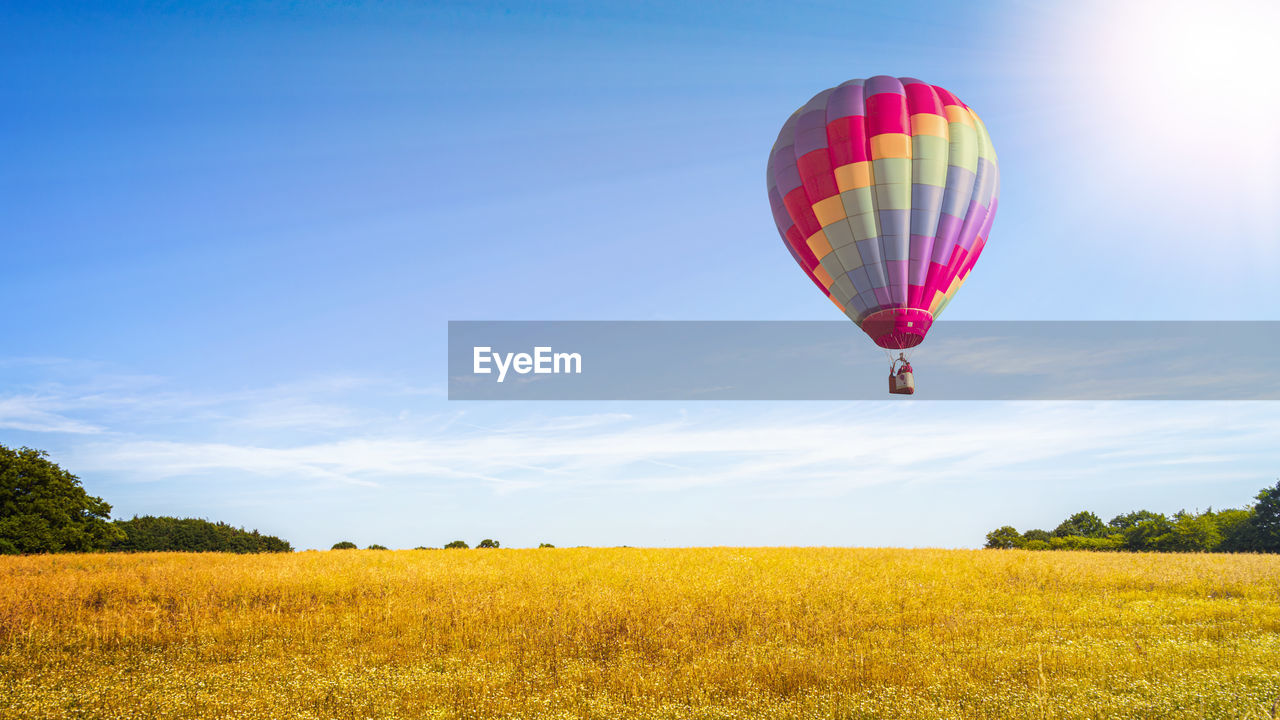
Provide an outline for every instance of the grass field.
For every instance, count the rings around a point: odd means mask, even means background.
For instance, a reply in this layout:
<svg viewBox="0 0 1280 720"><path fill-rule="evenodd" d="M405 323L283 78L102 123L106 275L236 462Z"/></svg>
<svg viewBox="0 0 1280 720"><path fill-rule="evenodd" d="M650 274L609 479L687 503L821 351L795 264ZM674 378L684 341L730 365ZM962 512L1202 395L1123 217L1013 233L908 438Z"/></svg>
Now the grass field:
<svg viewBox="0 0 1280 720"><path fill-rule="evenodd" d="M250 556L176 554L0 557L0 717L197 718L1141 718L1274 718L1280 693L1280 557L849 549L749 549L719 548L317 552Z"/></svg>

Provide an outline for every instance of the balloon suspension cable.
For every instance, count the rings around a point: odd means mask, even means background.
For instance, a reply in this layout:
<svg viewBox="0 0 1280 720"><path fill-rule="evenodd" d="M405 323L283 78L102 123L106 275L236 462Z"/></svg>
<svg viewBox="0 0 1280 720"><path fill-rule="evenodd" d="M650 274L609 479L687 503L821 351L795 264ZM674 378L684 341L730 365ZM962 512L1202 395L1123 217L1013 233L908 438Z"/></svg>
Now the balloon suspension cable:
<svg viewBox="0 0 1280 720"><path fill-rule="evenodd" d="M890 365L890 369L891 373L896 371L898 362L909 362L914 353L915 347L906 349L892 349L882 348Z"/></svg>

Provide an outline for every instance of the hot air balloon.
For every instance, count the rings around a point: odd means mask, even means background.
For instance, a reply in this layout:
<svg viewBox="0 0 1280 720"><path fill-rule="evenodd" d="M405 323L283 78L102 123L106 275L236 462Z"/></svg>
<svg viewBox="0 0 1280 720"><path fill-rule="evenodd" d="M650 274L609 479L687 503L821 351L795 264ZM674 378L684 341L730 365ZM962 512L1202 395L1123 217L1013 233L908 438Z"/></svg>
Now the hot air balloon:
<svg viewBox="0 0 1280 720"><path fill-rule="evenodd" d="M818 93L785 122L770 154L767 171L768 193L777 228L790 254L819 289L891 357L891 392L914 392L914 385L896 387L894 369L900 362L908 368L907 351L923 342L931 326L967 278L984 247L995 216L999 183L996 155L981 119L951 92L916 79L880 76L856 79Z"/></svg>

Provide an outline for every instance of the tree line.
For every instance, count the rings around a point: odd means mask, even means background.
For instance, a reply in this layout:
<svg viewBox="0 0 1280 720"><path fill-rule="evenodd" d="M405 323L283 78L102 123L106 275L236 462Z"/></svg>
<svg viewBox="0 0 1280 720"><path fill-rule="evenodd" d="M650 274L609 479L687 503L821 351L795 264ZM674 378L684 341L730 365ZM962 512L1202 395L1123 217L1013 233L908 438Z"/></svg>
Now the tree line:
<svg viewBox="0 0 1280 720"><path fill-rule="evenodd" d="M0 554L87 552L209 551L243 553L293 551L289 543L281 538L202 519L147 516L111 521L111 505L85 491L77 477L51 461L46 452L26 447L15 450L0 444ZM1260 490L1252 507L1191 513L1184 510L1169 516L1144 509L1116 516L1106 523L1089 510L1076 513L1050 531L1036 529L1020 532L1010 525L988 532L986 547L993 549L1280 553L1280 480L1274 486ZM500 542L486 538L476 548L499 548ZM445 549L469 549L464 540L447 543ZM346 541L335 544L333 550L357 548L356 544ZM386 550L384 546L373 544L367 549Z"/></svg>
<svg viewBox="0 0 1280 720"><path fill-rule="evenodd" d="M500 542L493 539L485 538L476 545L476 549L495 549L501 547ZM443 549L470 549L470 545L466 541L458 539L444 545ZM341 541L332 545L331 550L339 550L358 549L358 545L350 541ZM385 550L389 548L379 544L371 544L365 549L374 550ZM539 544L538 548L555 548L553 544L544 542ZM426 546L417 546L413 550L422 550L435 549Z"/></svg>
<svg viewBox="0 0 1280 720"><path fill-rule="evenodd" d="M111 506L101 498L88 495L77 477L51 461L44 451L24 447L16 450L0 445L0 554L24 554L66 552L88 552L209 551L243 553L292 551L290 544L280 538L201 519L144 516L112 521L110 517Z"/></svg>
<svg viewBox="0 0 1280 720"><path fill-rule="evenodd" d="M252 553L293 551L290 543L278 537L203 519L149 516L120 520L110 519L111 505L100 498L88 494L77 477L50 460L46 452L26 447L15 449L0 445L0 555L69 552L158 552L163 551ZM475 545L480 549L500 548L500 541L485 537ZM470 545L461 539L444 544L445 549L469 549ZM332 545L334 550L357 549L355 542L343 541ZM388 550L386 546L371 543L367 550ZM539 547L552 549L551 543L542 543Z"/></svg>
<svg viewBox="0 0 1280 720"><path fill-rule="evenodd" d="M1240 552L1280 553L1280 480L1275 486L1262 489L1255 497L1256 503L1247 508L1197 512L1180 511L1170 516L1146 510L1140 510L1118 515L1105 523L1092 512L1084 511L1073 514L1051 531L1036 529L1020 532L1012 526L1003 526L987 534L985 548L993 549L1130 551L1135 552Z"/></svg>
<svg viewBox="0 0 1280 720"><path fill-rule="evenodd" d="M123 531L123 537L111 543L105 550L119 552L143 552L166 551L252 553L266 552L291 552L293 548L288 542L278 537L262 534L255 530L249 531L221 522L212 522L202 519L145 516L113 522Z"/></svg>

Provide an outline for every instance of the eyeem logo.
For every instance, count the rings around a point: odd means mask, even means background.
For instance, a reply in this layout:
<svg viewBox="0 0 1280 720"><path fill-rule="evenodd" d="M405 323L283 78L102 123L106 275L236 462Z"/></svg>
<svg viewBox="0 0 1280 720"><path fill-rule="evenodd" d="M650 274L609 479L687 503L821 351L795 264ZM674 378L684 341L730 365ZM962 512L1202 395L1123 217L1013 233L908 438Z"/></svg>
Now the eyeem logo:
<svg viewBox="0 0 1280 720"><path fill-rule="evenodd" d="M519 374L581 374L582 360L580 353L564 353L552 352L552 347L542 346L535 347L533 353L494 353L491 347L473 346L473 373L478 374L489 374L493 372L492 364L497 370L498 375L497 382L503 382L509 369Z"/></svg>

